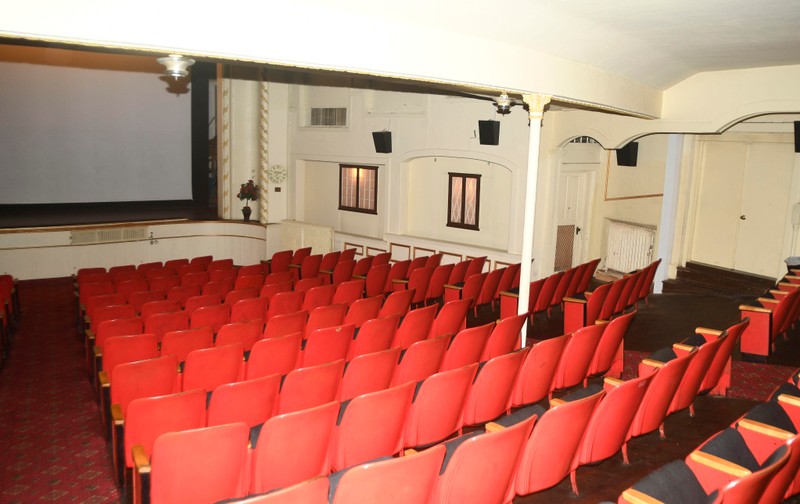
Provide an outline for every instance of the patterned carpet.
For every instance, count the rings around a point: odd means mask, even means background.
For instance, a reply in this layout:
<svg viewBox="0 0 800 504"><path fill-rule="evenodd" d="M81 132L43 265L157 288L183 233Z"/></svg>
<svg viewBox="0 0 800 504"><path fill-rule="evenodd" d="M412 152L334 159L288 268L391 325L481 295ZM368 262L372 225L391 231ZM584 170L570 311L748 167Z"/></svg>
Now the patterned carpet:
<svg viewBox="0 0 800 504"><path fill-rule="evenodd" d="M729 397L737 399L745 399L759 401L767 400L774 390L781 384L787 381L790 375L797 370L791 367L738 361L734 360L732 364L732 382L729 391ZM649 352L644 352L625 350L623 379L629 379L636 376L639 363Z"/></svg>
<svg viewBox="0 0 800 504"><path fill-rule="evenodd" d="M9 504L40 502L71 503L102 503L119 501L119 493L113 481L110 459L102 432L98 411L86 373L82 344L76 329L71 279L53 279L22 282L19 288L23 313L13 343L10 356L0 377L0 502Z"/></svg>

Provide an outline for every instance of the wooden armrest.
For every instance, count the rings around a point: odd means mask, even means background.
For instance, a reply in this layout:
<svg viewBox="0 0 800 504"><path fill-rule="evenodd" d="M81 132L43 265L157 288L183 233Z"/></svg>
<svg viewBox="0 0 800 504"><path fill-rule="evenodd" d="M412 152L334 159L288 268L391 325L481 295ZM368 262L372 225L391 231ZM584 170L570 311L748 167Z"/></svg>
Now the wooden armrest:
<svg viewBox="0 0 800 504"><path fill-rule="evenodd" d="M695 333L698 334L710 336L714 336L718 337L722 335L723 331L721 330L712 329L703 327L699 327L695 329Z"/></svg>
<svg viewBox="0 0 800 504"><path fill-rule="evenodd" d="M459 286L451 284L446 284L445 283L444 288L456 289L457 290L461 290L464 288L461 286Z"/></svg>
<svg viewBox="0 0 800 504"><path fill-rule="evenodd" d="M765 303L768 304L776 304L780 301L775 299L769 298L760 298L762 297L758 298L758 302L762 304L762 307Z"/></svg>
<svg viewBox="0 0 800 504"><path fill-rule="evenodd" d="M412 448L409 448L404 451L404 455L413 455L418 453L417 450L416 450Z"/></svg>
<svg viewBox="0 0 800 504"><path fill-rule="evenodd" d="M800 398L786 394L780 394L778 397L778 402L787 404L796 407L800 407Z"/></svg>
<svg viewBox="0 0 800 504"><path fill-rule="evenodd" d="M94 334L92 329L87 329L85 335L86 333L86 338L90 340L94 340L95 338L95 334Z"/></svg>
<svg viewBox="0 0 800 504"><path fill-rule="evenodd" d="M122 414L121 406L116 403L111 405L111 414L114 425L121 425L125 422Z"/></svg>
<svg viewBox="0 0 800 504"><path fill-rule="evenodd" d="M676 343L672 345L673 350L678 350L687 353L691 352L695 347L693 346L681 343Z"/></svg>
<svg viewBox="0 0 800 504"><path fill-rule="evenodd" d="M320 268L319 273L330 275L333 273L333 270L321 269Z"/></svg>
<svg viewBox="0 0 800 504"><path fill-rule="evenodd" d="M352 278L357 279L366 279L366 275L353 275Z"/></svg>
<svg viewBox="0 0 800 504"><path fill-rule="evenodd" d="M566 403L567 402L562 399L556 398L554 398L549 401L549 403L551 408L555 406L561 405Z"/></svg>
<svg viewBox="0 0 800 504"><path fill-rule="evenodd" d="M608 385L611 386L616 387L624 383L624 380L612 377L605 377L604 380L604 385Z"/></svg>
<svg viewBox="0 0 800 504"><path fill-rule="evenodd" d="M777 286L782 287L794 289L800 288L800 277L794 277L796 278L798 282L778 282Z"/></svg>
<svg viewBox="0 0 800 504"><path fill-rule="evenodd" d="M512 297L515 298L519 298L519 295L520 294L507 291L501 291L499 294L502 296Z"/></svg>
<svg viewBox="0 0 800 504"><path fill-rule="evenodd" d="M761 313L771 313L771 310L765 309L767 308L758 307L747 305L740 305L739 308L740 311L747 311Z"/></svg>
<svg viewBox="0 0 800 504"><path fill-rule="evenodd" d="M663 362L648 358L646 358L641 361L641 363L652 367L656 367L659 368L665 365L665 363Z"/></svg>
<svg viewBox="0 0 800 504"><path fill-rule="evenodd" d="M751 471L734 463L719 457L699 451L694 451L688 456L694 461L711 468L733 476L737 478L741 478L750 475Z"/></svg>
<svg viewBox="0 0 800 504"><path fill-rule="evenodd" d="M563 300L565 302L570 302L575 303L586 304L588 300L583 299L579 299L570 297L564 297Z"/></svg>
<svg viewBox="0 0 800 504"><path fill-rule="evenodd" d="M110 387L110 381L109 383L108 373L105 371L99 371L98 374L98 381L101 387Z"/></svg>
<svg viewBox="0 0 800 504"><path fill-rule="evenodd" d="M392 282L398 284L402 284L406 285L410 282L409 281L408 279L393 279Z"/></svg>
<svg viewBox="0 0 800 504"><path fill-rule="evenodd" d="M294 268L298 269L302 267L301 266L300 264L289 264L288 267L290 268Z"/></svg>
<svg viewBox="0 0 800 504"><path fill-rule="evenodd" d="M150 473L150 467L149 460L146 455L143 446L137 444L132 447L132 454L134 466L134 470L140 474L145 474Z"/></svg>
<svg viewBox="0 0 800 504"><path fill-rule="evenodd" d="M96 358L102 357L102 355L103 353L101 348L95 345L91 348L93 348L93 353Z"/></svg>
<svg viewBox="0 0 800 504"><path fill-rule="evenodd" d="M597 319L594 321L594 325L601 325L609 323L609 320L603 319Z"/></svg>
<svg viewBox="0 0 800 504"><path fill-rule="evenodd" d="M623 492L622 497L625 501L631 504L663 504L663 502L639 491L632 488L628 488Z"/></svg>
<svg viewBox="0 0 800 504"><path fill-rule="evenodd" d="M784 440L788 440L794 437L795 434L773 426L760 422L744 418L738 422L738 427L741 429L745 429L772 437Z"/></svg>
<svg viewBox="0 0 800 504"><path fill-rule="evenodd" d="M488 422L485 426L485 431L488 433L494 432L498 432L506 429L507 428L503 426L494 422Z"/></svg>

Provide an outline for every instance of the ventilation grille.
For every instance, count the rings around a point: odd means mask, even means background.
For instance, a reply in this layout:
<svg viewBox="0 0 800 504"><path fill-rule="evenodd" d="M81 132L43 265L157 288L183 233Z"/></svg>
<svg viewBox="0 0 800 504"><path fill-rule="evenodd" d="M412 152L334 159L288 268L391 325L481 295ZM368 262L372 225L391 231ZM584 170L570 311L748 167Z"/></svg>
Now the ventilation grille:
<svg viewBox="0 0 800 504"><path fill-rule="evenodd" d="M598 142L593 138L589 136L579 136L570 141L570 143L591 144L598 144Z"/></svg>
<svg viewBox="0 0 800 504"><path fill-rule="evenodd" d="M106 229L81 230L71 231L70 238L72 245L78 245L108 243L130 241L135 241L149 238L148 235L148 228L144 226L136 227L114 228Z"/></svg>
<svg viewBox="0 0 800 504"><path fill-rule="evenodd" d="M347 108L311 108L310 126L335 127L343 127L347 126Z"/></svg>

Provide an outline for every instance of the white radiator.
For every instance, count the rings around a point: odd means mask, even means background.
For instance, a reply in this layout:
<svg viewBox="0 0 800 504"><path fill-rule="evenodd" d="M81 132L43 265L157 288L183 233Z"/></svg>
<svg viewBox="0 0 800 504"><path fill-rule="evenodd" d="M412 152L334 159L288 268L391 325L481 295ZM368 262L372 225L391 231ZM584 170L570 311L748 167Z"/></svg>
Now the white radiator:
<svg viewBox="0 0 800 504"><path fill-rule="evenodd" d="M644 267L652 262L654 241L656 228L619 221L609 220L607 239L606 270L612 270L623 273L630 272Z"/></svg>

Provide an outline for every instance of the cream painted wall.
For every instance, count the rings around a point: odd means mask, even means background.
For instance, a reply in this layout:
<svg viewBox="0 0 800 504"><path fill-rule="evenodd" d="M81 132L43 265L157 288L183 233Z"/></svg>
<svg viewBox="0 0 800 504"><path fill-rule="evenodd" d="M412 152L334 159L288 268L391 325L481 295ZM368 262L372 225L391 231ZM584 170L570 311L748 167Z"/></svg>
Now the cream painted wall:
<svg viewBox="0 0 800 504"><path fill-rule="evenodd" d="M71 245L70 228L46 229L25 232L13 231L0 233L0 261L3 273L9 273L20 279L29 279L62 277L74 274L82 267L107 267L125 264L138 264L154 261L164 261L175 258L189 258L211 254L216 258L232 258L237 265L254 264L265 258L265 227L255 224L247 224L228 221L147 224L146 239L113 243L86 245ZM83 226L74 229L86 230L92 227ZM119 226L97 226L96 228L113 228Z"/></svg>
<svg viewBox="0 0 800 504"><path fill-rule="evenodd" d="M408 165L408 235L504 250L508 250L511 182L512 178L510 171L501 166L483 161L448 157L428 157L412 160ZM447 227L448 201L448 176L450 172L480 174L480 202L479 231Z"/></svg>
<svg viewBox="0 0 800 504"><path fill-rule="evenodd" d="M605 156L595 189L595 203L592 215L592 235L589 245L590 257L606 257L606 239L608 219L624 221L658 228L660 222L667 149L667 135L652 135L638 139L639 145L637 167L621 167L616 165L616 157L613 151L604 151ZM658 249L658 233L654 245L654 251Z"/></svg>
<svg viewBox="0 0 800 504"><path fill-rule="evenodd" d="M378 174L378 215L338 210L339 163L325 162L305 162L304 167L304 177L307 183L303 185L304 193L303 221L323 226L328 226L339 232L358 234L375 238L381 238L383 224L386 212L384 200L386 195L385 167L379 167Z"/></svg>
<svg viewBox="0 0 800 504"><path fill-rule="evenodd" d="M384 232L424 236L518 253L521 230L521 212L513 212L510 208L521 207L528 142L527 114L520 107L501 120L499 146L480 145L477 133L478 120L495 118L494 106L484 100L347 88L346 96L340 87L292 87L290 150L292 172L296 185L290 188L289 218L331 226L338 232L359 234L381 239ZM444 206L447 195L446 170L439 191L429 185L421 188L437 196L417 197L411 172L424 158L432 162L433 158L454 160L454 167L471 166L486 176L485 203L481 213L485 216L480 233L446 227ZM338 211L338 163L348 163L380 166L379 177L378 216ZM343 128L304 127L308 102L317 106L335 107L349 104L348 126ZM376 154L371 133L387 129L392 132L393 153ZM441 225L431 225L433 215L440 215ZM427 215L418 215L419 208L429 211ZM441 205L441 211L433 210L432 204ZM499 208L490 201L504 201Z"/></svg>

